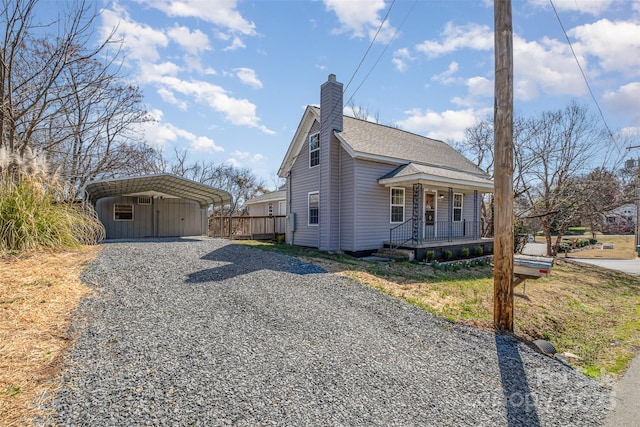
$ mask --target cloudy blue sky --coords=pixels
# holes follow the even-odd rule
[[[271,183],[307,104],[319,104],[319,87],[331,72],[345,85],[345,100],[365,109],[382,123],[446,141],[462,140],[465,128],[491,115],[493,103],[493,2],[458,0],[361,0],[270,1],[198,0],[122,0],[106,2],[99,23],[103,36],[116,28],[116,36],[124,41],[126,75],[143,89],[146,106],[157,121],[145,127],[146,140],[169,155],[176,150],[188,150],[190,159],[247,167]],[[598,113],[567,40],[567,35],[611,131],[636,136],[631,140],[640,143],[640,1],[623,0],[553,0],[563,26],[561,26],[548,0],[514,0],[513,5],[515,89],[515,110],[521,114],[535,114],[545,110],[563,108],[574,98]]]

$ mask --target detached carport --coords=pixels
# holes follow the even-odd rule
[[[207,235],[209,206],[213,208],[232,203],[232,195],[226,191],[170,174],[156,174],[150,175],[94,181],[85,186],[85,199],[95,207],[99,220],[105,225],[107,239],[155,237],[179,237],[191,235]]]

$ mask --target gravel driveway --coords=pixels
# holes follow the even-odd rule
[[[73,327],[80,336],[70,355],[54,405],[59,425],[106,426],[170,425],[175,426],[269,426],[357,426],[366,425],[473,426],[600,425],[609,404],[609,389],[509,338],[451,324],[413,306],[290,257],[210,238],[107,243],[83,276],[97,294],[82,303]]]

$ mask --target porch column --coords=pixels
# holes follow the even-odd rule
[[[452,241],[453,227],[453,188],[449,186],[448,191],[448,241]]]
[[[478,231],[478,216],[479,208],[478,191],[474,189],[474,238],[477,239],[480,237]]]
[[[422,184],[418,183],[413,184],[413,210],[412,215],[413,221],[412,228],[412,237],[415,243],[419,244],[422,242],[423,232],[424,216],[423,203],[424,193]]]

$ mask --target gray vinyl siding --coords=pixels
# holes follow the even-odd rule
[[[248,212],[250,216],[264,216],[268,215],[268,207],[269,203],[273,204],[273,215],[277,215],[277,211],[278,207],[277,202],[264,202],[262,203],[258,203],[252,204],[248,206]]]
[[[340,175],[340,249],[344,251],[356,251],[355,238],[356,221],[355,210],[355,199],[356,195],[355,190],[355,160],[345,151],[341,147],[340,154],[340,164],[341,168]]]
[[[198,203],[192,201],[180,199],[154,199],[151,205],[139,205],[137,197],[118,196],[100,199],[96,204],[96,209],[99,218],[106,228],[106,239],[119,239],[153,237],[172,237],[202,235],[206,233],[206,209],[201,209]],[[133,204],[133,221],[114,221],[114,204]]]
[[[308,226],[308,193],[321,190],[319,181],[321,164],[312,168],[309,167],[309,145],[308,136],[319,131],[319,123],[316,121],[312,126],[309,135],[305,136],[305,141],[301,149],[299,154],[293,163],[288,180],[290,187],[289,204],[288,211],[296,214],[296,232],[287,234],[287,241],[292,244],[304,246],[315,247],[319,247],[319,226]]]
[[[398,165],[393,165],[359,160],[355,160],[355,224],[355,239],[354,251],[374,250],[382,247],[384,241],[388,241],[390,229],[396,225],[390,223],[390,188],[378,184],[378,179],[393,170]],[[405,187],[405,220],[411,218],[412,196],[412,190]]]

